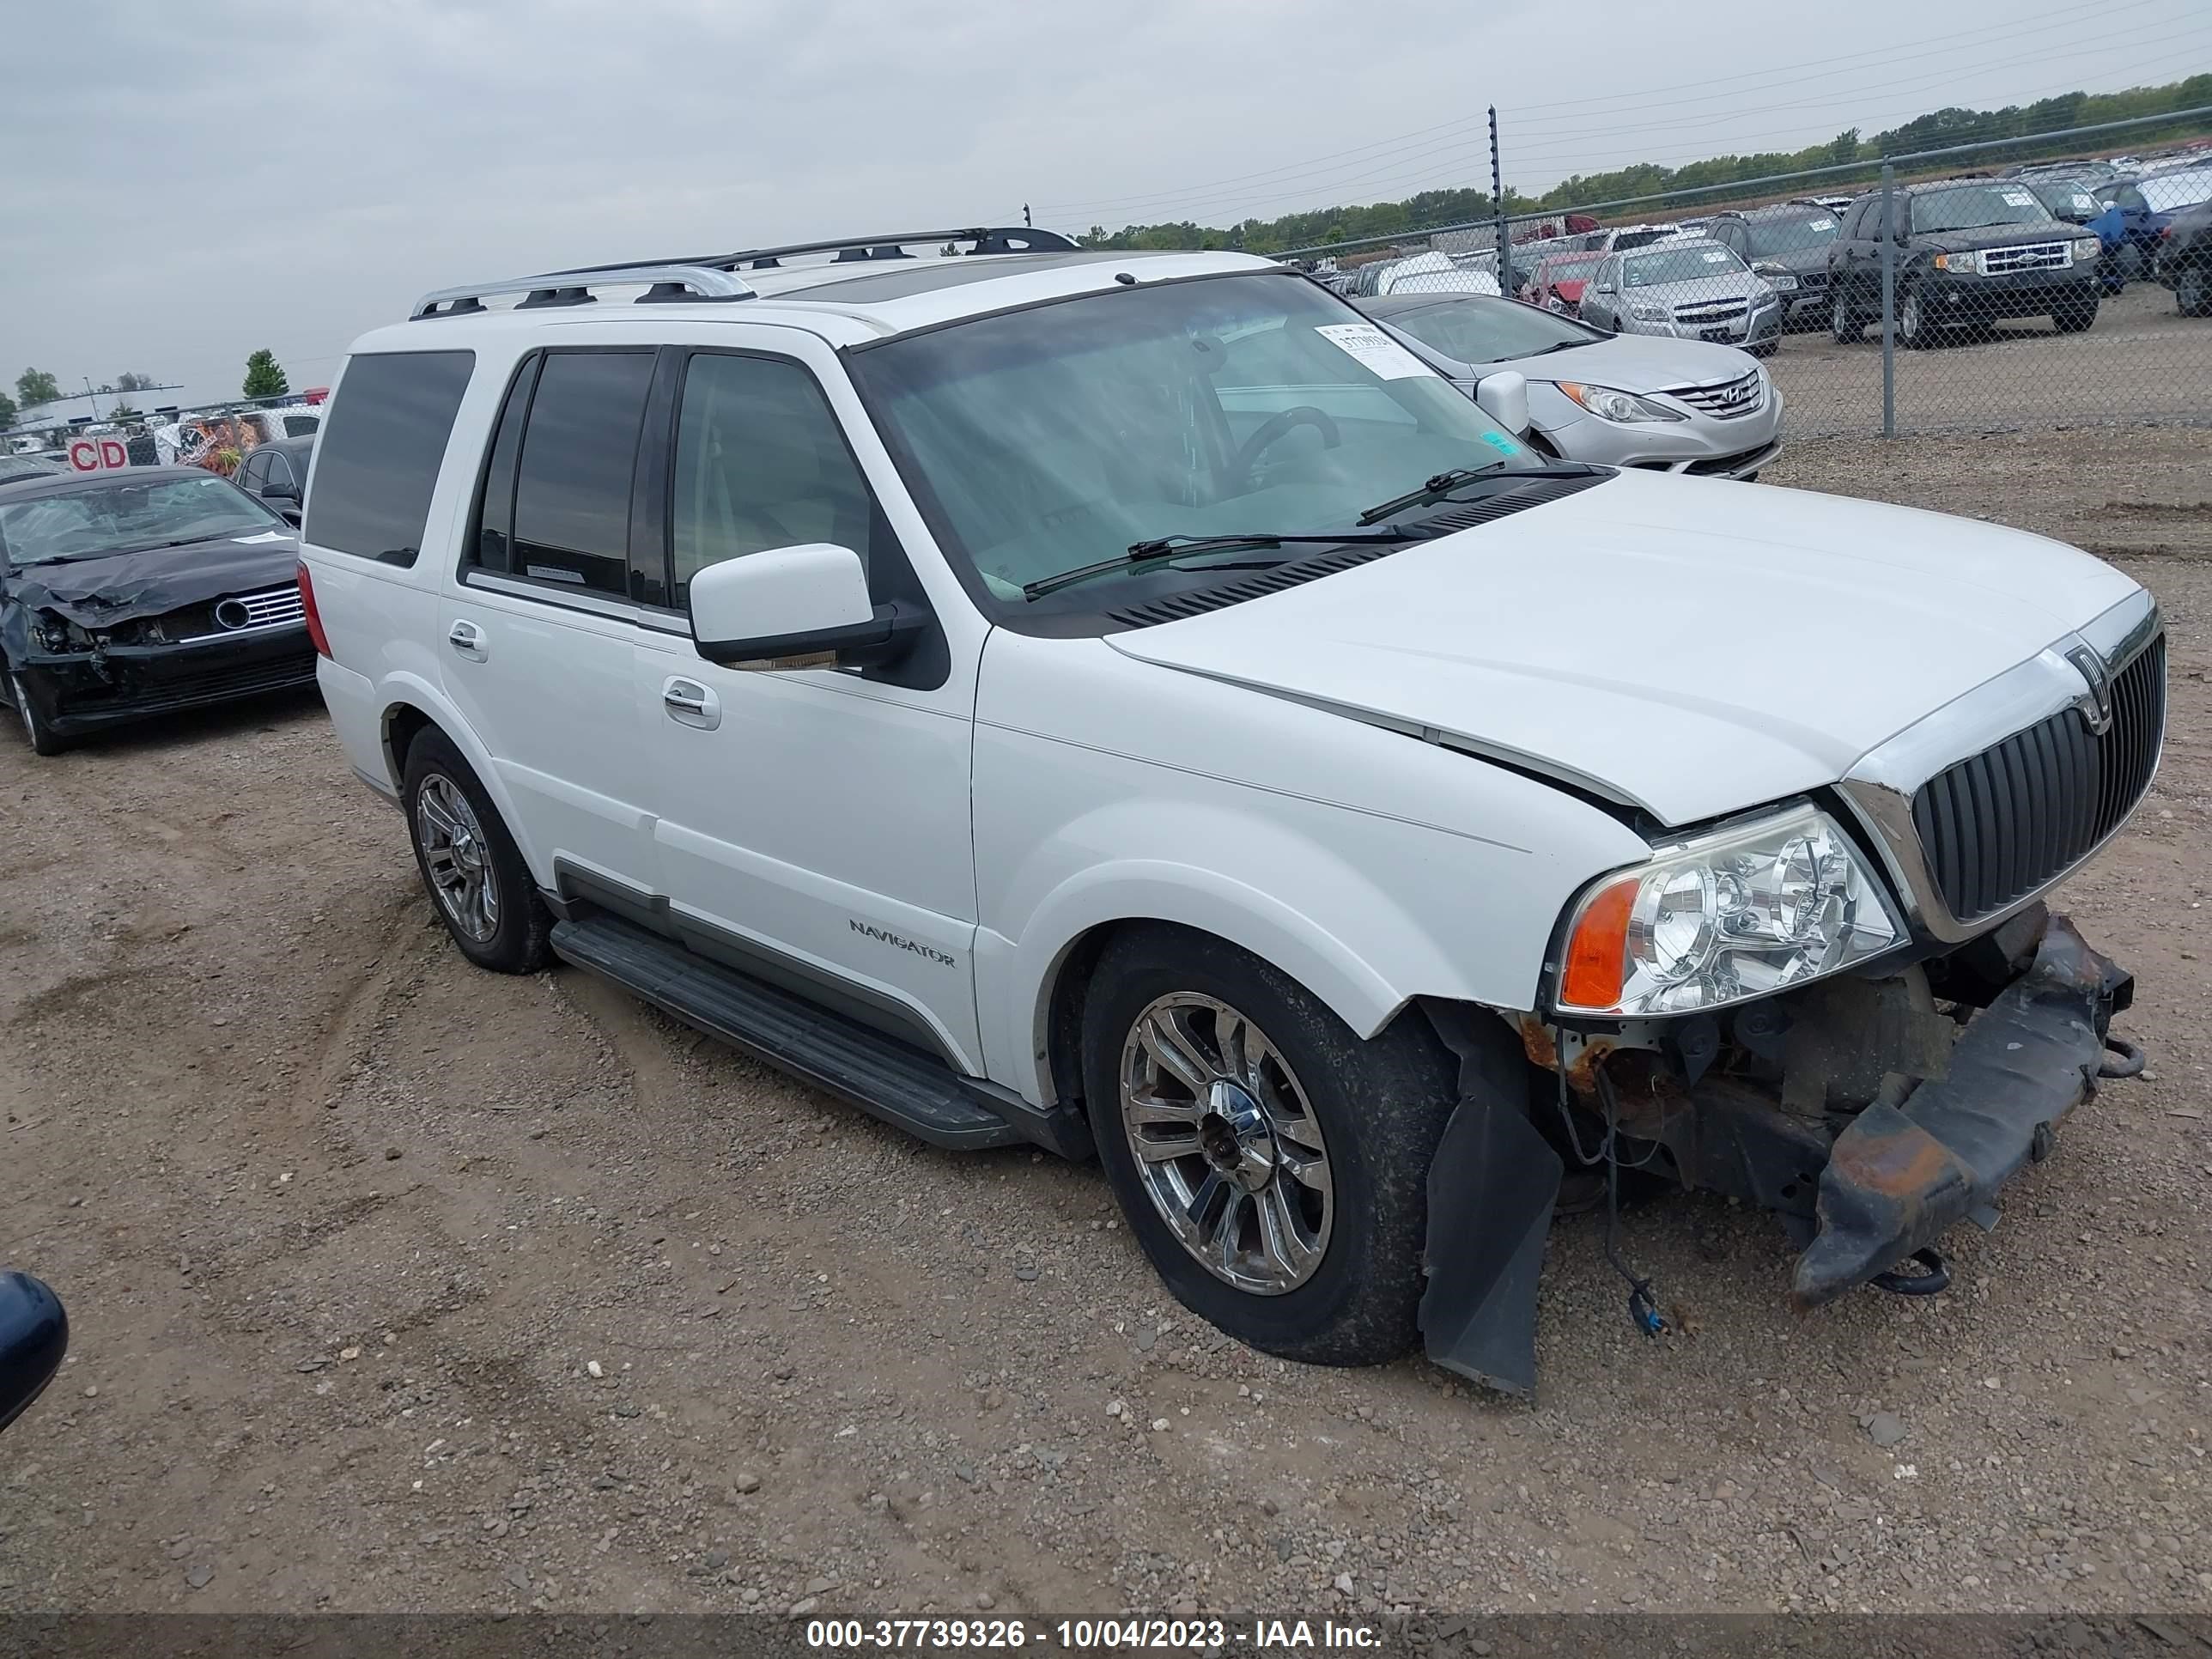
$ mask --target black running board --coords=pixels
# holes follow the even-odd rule
[[[969,1151],[1032,1142],[1066,1153],[1065,1113],[1042,1113],[977,1079],[967,1079],[930,1054],[811,1002],[708,960],[665,937],[598,912],[556,923],[550,939],[554,951],[571,964],[605,978],[678,1018],[939,1147]]]

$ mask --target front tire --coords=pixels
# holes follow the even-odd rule
[[[1898,307],[1897,325],[1899,342],[1907,349],[1924,349],[1935,343],[1935,327],[1927,314],[1924,301],[1917,286],[1905,289]]]
[[[524,860],[481,781],[447,737],[433,727],[418,735],[408,750],[402,796],[417,865],[435,909],[457,946],[473,963],[493,971],[522,975],[539,970],[549,960],[551,918]]]
[[[2093,301],[2065,307],[2053,313],[2052,320],[2056,331],[2061,333],[2074,333],[2087,331],[2095,321],[2099,308],[2097,302]]]
[[[2191,264],[2176,273],[2175,289],[2179,314],[2194,318],[2212,316],[2212,267],[2200,263]]]
[[[1188,1308],[1250,1346],[1303,1363],[1347,1365],[1382,1363],[1402,1354],[1417,1339],[1429,1164],[1455,1104],[1455,1071],[1446,1051],[1419,1017],[1403,1017],[1375,1039],[1362,1041],[1308,990],[1268,964],[1213,937],[1162,925],[1128,930],[1107,946],[1089,983],[1084,1024],[1084,1073],[1095,1139],[1107,1176],[1136,1238],[1170,1291]]]
[[[70,739],[56,732],[45,716],[40,714],[20,673],[11,673],[9,678],[9,690],[27,740],[34,753],[41,757],[52,757],[64,752],[71,746]]]
[[[1864,323],[1854,313],[1842,293],[1838,291],[1832,299],[1831,314],[1832,337],[1837,344],[1857,343],[1863,337]]]

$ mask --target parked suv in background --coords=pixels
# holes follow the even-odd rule
[[[2154,270],[2155,280],[2175,292],[2179,313],[2190,318],[2212,316],[2212,203],[2204,203],[2174,214],[2166,224]]]
[[[945,1148],[1030,1143],[1100,1160],[1136,1241],[1182,1302],[1246,1343],[1313,1363],[1381,1361],[1421,1337],[1441,1364],[1514,1389],[1533,1386],[1537,1272],[1565,1164],[1624,1162],[1778,1212],[1796,1244],[1800,1306],[1887,1276],[1990,1200],[2094,1087],[2129,979],[2039,899],[2117,830],[2149,786],[2163,726],[2163,633],[2152,597],[2125,574],[2043,537],[1865,501],[1542,459],[1378,326],[1300,274],[1243,254],[1087,252],[1042,232],[977,230],[921,237],[927,258],[839,261],[884,236],[458,287],[357,342],[333,392],[307,503],[301,578],[337,740],[368,787],[400,806],[434,911],[471,962],[520,974],[558,956]]]
[[[2033,191],[2017,180],[1974,179],[1917,184],[1893,191],[1893,277],[1898,341],[1909,347],[1925,347],[1951,337],[1981,337],[2000,319],[2048,316],[2060,333],[2087,330],[2096,318],[2100,291],[2098,236],[2054,219]],[[1881,317],[1883,258],[1881,231],[1885,198],[1878,191],[1859,199],[1844,222],[1829,256],[1832,332],[1839,344],[1857,341],[1868,323]]]
[[[1716,215],[1702,234],[1731,250],[1783,297],[1785,325],[1826,320],[1827,314],[1827,255],[1840,225],[1836,214],[1824,207],[1791,204]]]

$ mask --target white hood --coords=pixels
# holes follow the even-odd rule
[[[1461,743],[1598,789],[1673,824],[1689,823],[1832,782],[1876,744],[2090,621],[2136,590],[2134,581],[2083,552],[2022,532],[1905,508],[1771,487],[1631,471],[1572,495],[1285,591],[1188,619],[1109,636],[1128,656]]]

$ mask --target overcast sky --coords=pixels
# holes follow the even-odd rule
[[[830,234],[1016,220],[1024,201],[1057,228],[1190,217],[1210,223],[1488,180],[1482,106],[1499,105],[1509,182],[1526,191],[1627,162],[1802,146],[1856,125],[1870,133],[1947,103],[1985,106],[2173,80],[2212,67],[2212,16],[2199,0],[1949,0],[1746,9],[1627,0],[1502,7],[1461,0],[211,0],[15,4],[4,27],[7,104],[0,129],[0,389],[26,364],[52,370],[67,388],[137,368],[185,385],[158,402],[234,395],[250,349],[273,348],[297,387],[327,382],[355,334],[400,316],[423,289],[550,266],[705,252]]]

